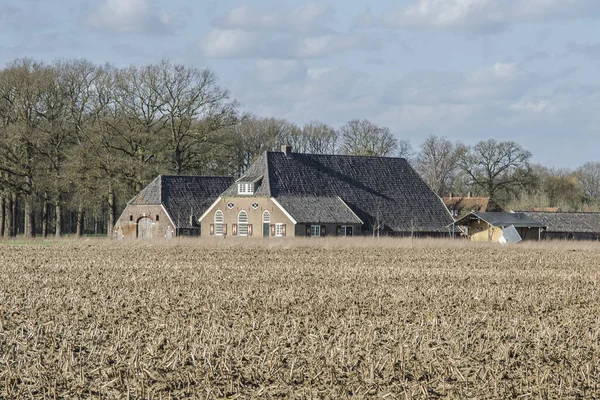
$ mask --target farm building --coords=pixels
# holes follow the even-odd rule
[[[228,188],[235,180],[231,177],[179,176],[160,175],[128,202],[125,209],[116,223],[114,231],[117,238],[170,238],[174,236],[195,236],[200,235],[200,227],[197,220],[224,190]]]
[[[525,211],[524,213],[530,218],[537,220],[546,226],[546,229],[541,236],[545,239],[585,240],[600,240],[600,213],[596,212],[555,212],[533,211]]]
[[[460,219],[471,212],[501,212],[505,211],[490,197],[472,197],[470,194],[466,196],[454,196],[451,194],[447,197],[443,197],[443,201],[453,217],[456,219]]]
[[[471,241],[482,242],[498,242],[504,234],[504,229],[513,226],[519,235],[523,240],[539,240],[543,231],[546,226],[523,213],[501,212],[471,212],[462,218],[455,221],[452,225],[459,227],[466,227],[468,236]]]
[[[246,236],[263,237],[308,236],[397,235],[440,236],[449,234],[448,226],[453,220],[439,197],[435,194],[403,158],[327,155],[293,153],[290,146],[283,146],[281,152],[264,152],[246,173],[226,190],[200,218],[201,229],[213,236]]]

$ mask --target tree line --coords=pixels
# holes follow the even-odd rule
[[[470,146],[431,134],[415,150],[408,141],[400,140],[388,128],[364,119],[351,120],[337,129],[321,121],[298,125],[279,118],[262,118],[243,112],[242,108],[219,83],[213,71],[172,64],[167,61],[139,67],[118,68],[111,65],[97,65],[85,60],[63,60],[48,64],[30,59],[17,59],[0,71],[0,236],[61,236],[65,234],[110,234],[118,213],[130,199],[158,174],[197,175],[241,175],[260,153],[290,144],[297,153],[336,154],[406,157],[438,195],[471,193],[495,197],[501,204],[522,208],[556,206],[572,211],[596,209],[600,203],[600,163],[589,162],[574,171],[558,170],[531,164],[531,153],[514,142],[483,141]]]

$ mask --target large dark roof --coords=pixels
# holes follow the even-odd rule
[[[196,219],[205,212],[221,193],[233,183],[234,179],[230,177],[184,176],[160,175],[128,202],[128,205],[163,205],[177,228],[191,228],[190,217],[192,214]]]
[[[469,222],[474,219],[480,219],[485,221],[492,226],[501,227],[507,227],[512,225],[518,228],[521,227],[542,228],[546,225],[529,217],[523,213],[499,212],[471,212],[471,213],[456,221],[456,225],[462,225]]]
[[[584,212],[534,212],[526,211],[525,214],[547,226],[546,232],[575,233],[587,233],[600,234],[600,213]]]
[[[303,154],[299,153],[267,152],[260,156],[239,181],[251,180],[245,177],[262,177],[255,192],[255,196],[279,197],[340,197],[365,224],[365,229],[370,229],[379,222],[383,229],[399,232],[447,232],[446,226],[453,221],[442,201],[427,185],[403,158]],[[224,195],[237,196],[237,184],[225,191]]]
[[[276,200],[298,223],[327,223],[350,224],[362,224],[362,222],[339,197],[309,196],[304,196],[300,197],[294,196],[279,196]]]

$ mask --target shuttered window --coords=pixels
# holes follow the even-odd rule
[[[238,236],[248,236],[249,233],[248,228],[248,214],[243,210],[239,212],[238,217],[237,232]]]
[[[275,223],[275,236],[282,237],[280,236],[285,236],[285,224],[281,223],[277,223],[276,225]]]
[[[221,235],[221,237],[224,233],[224,216],[222,211],[218,209],[215,213],[214,218],[214,235]]]

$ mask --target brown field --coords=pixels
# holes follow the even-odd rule
[[[117,244],[100,241],[58,243],[0,244],[0,398],[411,398],[600,398],[600,244],[536,244],[507,247],[448,242],[355,239],[347,240],[243,243],[238,241],[174,241],[169,243]]]

